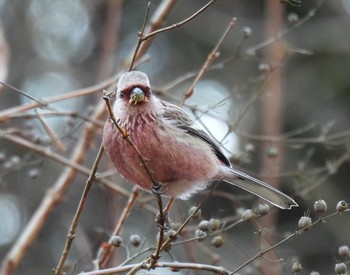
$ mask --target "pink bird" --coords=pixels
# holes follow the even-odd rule
[[[147,162],[155,182],[161,186],[161,191],[168,197],[186,199],[208,186],[208,182],[222,180],[254,194],[268,201],[272,204],[283,209],[289,209],[293,206],[298,206],[296,202],[290,197],[273,187],[232,167],[229,161],[222,152],[219,146],[203,131],[197,128],[193,120],[180,108],[168,102],[161,100],[152,94],[149,80],[146,74],[136,71],[123,73],[118,82],[113,112],[118,124],[128,132],[131,139]],[[152,192],[153,183],[144,168],[140,163],[138,156],[134,150],[123,138],[121,134],[116,128],[112,120],[108,119],[104,127],[103,136],[103,145],[109,157],[120,174],[124,178],[129,182],[137,185],[148,192]]]

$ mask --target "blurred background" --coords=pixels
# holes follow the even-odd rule
[[[232,272],[259,251],[258,240],[263,247],[277,242],[297,230],[299,218],[309,211],[313,221],[319,217],[312,211],[315,200],[324,199],[328,205],[327,214],[333,213],[339,200],[349,201],[350,113],[350,1],[263,1],[219,0],[186,24],[155,36],[136,63],[138,69],[148,74],[155,94],[178,105],[234,16],[236,22],[223,42],[208,69],[195,87],[195,92],[182,106],[207,132],[221,144],[226,155],[241,169],[274,185],[294,198],[301,206],[288,212],[272,208],[269,214],[251,223],[241,223],[220,234],[225,242],[219,249],[211,245],[211,236],[200,243],[194,241],[173,246],[170,252],[162,254],[162,261],[196,262],[223,266]],[[147,9],[147,0],[118,1],[42,0],[0,0],[0,81],[12,86],[0,85],[0,244],[1,274],[48,274],[57,264],[62,252],[68,230],[75,212],[85,183],[101,142],[102,128],[107,116],[102,98],[102,88],[111,89],[120,72],[127,70]],[[110,238],[133,187],[119,178],[105,154],[98,169],[99,179],[90,192],[65,269],[70,274],[93,270],[93,261],[100,246]],[[334,274],[335,263],[350,260],[338,254],[338,246],[350,245],[348,213],[334,217],[277,247],[269,257],[283,261],[256,260],[243,268],[240,274],[291,274],[293,263],[300,261],[305,275],[315,270],[323,274]],[[157,228],[153,222],[157,209],[153,197],[141,191],[141,195],[120,233],[125,246],[117,249],[109,266],[114,266],[155,243]],[[198,221],[214,218],[229,224],[240,219],[243,210],[255,207],[258,202],[252,195],[221,183],[204,207],[200,218],[189,225],[180,240],[193,238]],[[191,16],[208,2],[200,0],[180,1],[152,1],[146,33],[162,11],[166,20],[162,26],[169,26]],[[208,192],[204,192],[187,201],[177,201],[169,216],[175,224],[183,222],[190,207],[199,204]],[[142,238],[142,247],[134,247],[128,238],[135,233]],[[149,274],[172,274],[168,269],[155,269]],[[179,274],[212,274],[199,271],[181,270]],[[259,241],[256,232],[262,228],[268,228]],[[146,257],[147,253],[130,262],[139,263]]]

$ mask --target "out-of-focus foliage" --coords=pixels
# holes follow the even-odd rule
[[[301,208],[279,213],[277,225],[273,228],[279,236],[297,230],[298,220],[307,209],[313,209],[313,201],[323,198],[332,212],[339,200],[349,200],[349,164],[345,153],[349,151],[350,119],[350,0],[325,1],[315,14],[298,27],[292,28],[313,10],[319,2],[303,0],[300,6],[284,4],[284,29],[290,29],[282,38],[288,53],[279,66],[283,66],[283,132],[300,131],[296,137],[304,140],[283,143],[284,164],[281,179],[284,190],[296,198]],[[224,146],[225,153],[247,170],[258,173],[260,156],[266,154],[273,158],[277,153],[271,140],[269,152],[261,151],[261,125],[261,102],[269,95],[267,90],[263,96],[256,95],[264,88],[264,64],[269,64],[265,57],[265,47],[254,51],[248,51],[267,39],[264,24],[265,1],[220,0],[193,20],[179,28],[157,35],[148,53],[149,59],[137,68],[148,74],[154,86],[154,92],[163,91],[169,83],[189,73],[198,72],[210,52],[233,16],[237,18],[237,23],[220,48],[220,55],[196,87],[194,96],[187,101],[185,109],[201,119],[200,123]],[[0,22],[4,40],[0,46],[0,75],[8,79],[0,79],[37,99],[49,98],[95,84],[110,76],[105,74],[100,80],[101,65],[112,66],[112,74],[125,69],[125,63],[131,56],[147,7],[145,0],[123,1],[120,14],[112,23],[118,25],[116,46],[108,64],[101,62],[105,49],[106,18],[112,1],[52,0],[0,0]],[[43,198],[62,173],[65,166],[1,137],[0,145],[0,259],[4,258],[18,238]],[[46,122],[55,132],[66,147],[65,152],[59,152],[36,115],[50,110],[62,113],[75,112],[87,118],[102,99],[102,90],[92,95],[74,98],[49,105],[52,109],[40,108],[26,112],[34,117],[12,118],[8,121],[0,121],[2,132],[16,127],[27,134],[28,139],[41,146],[69,158],[87,122],[80,117],[65,115],[47,117]],[[114,195],[105,187],[96,184],[90,194],[67,265],[77,264],[76,271],[92,270],[92,263],[101,242],[108,240],[127,198]],[[333,274],[339,245],[349,245],[349,222],[343,217],[336,217],[278,248],[284,259],[282,267],[286,274],[290,274],[294,255],[301,262],[305,273],[317,270],[322,274]],[[80,174],[47,221],[14,274],[48,274],[57,263],[64,245],[66,234],[77,206],[87,176]],[[225,233],[225,244],[214,252],[220,256],[218,264],[233,269],[241,264],[257,251],[253,225],[245,224]],[[141,235],[141,244],[153,245],[157,230],[154,224],[154,214],[136,205],[122,232],[124,241],[134,234]],[[242,196],[242,205],[225,198],[211,199],[202,211],[202,216],[208,220],[213,217],[222,218],[236,213],[233,207],[252,207],[254,200],[245,200],[246,193],[220,185],[220,189]],[[167,25],[181,21],[204,5],[203,1],[190,1],[182,0],[177,2],[167,21]],[[0,91],[0,112],[33,100],[3,86]],[[188,202],[177,202],[171,217],[177,222],[181,222],[192,204],[198,203],[203,196],[199,195]],[[161,95],[176,103],[193,82],[193,77]],[[101,140],[101,127],[96,127],[96,135],[92,141],[84,165],[90,169]],[[188,261],[184,247],[174,247],[172,252],[177,261]],[[117,175],[112,175],[113,181],[131,191],[131,185],[122,181]],[[114,171],[105,156],[99,171]],[[152,1],[151,16],[161,1]],[[328,136],[339,135],[339,139],[328,141]],[[199,261],[207,259],[207,255],[197,255]],[[125,250],[121,252],[116,257],[125,258]],[[162,270],[151,273],[169,274]],[[164,254],[165,259],[171,260],[170,255]]]

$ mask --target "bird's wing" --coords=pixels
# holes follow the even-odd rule
[[[163,106],[164,110],[163,115],[164,118],[170,120],[178,127],[183,130],[188,134],[199,138],[209,144],[217,157],[222,162],[227,166],[231,166],[230,162],[221,150],[219,146],[206,132],[202,130],[197,127],[192,119],[180,108],[175,105],[162,101]]]

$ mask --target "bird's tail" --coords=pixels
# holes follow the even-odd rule
[[[293,199],[277,189],[260,180],[257,179],[234,168],[226,166],[222,166],[223,171],[221,172],[224,176],[223,180],[231,184],[241,188],[266,200],[272,204],[282,209],[289,209],[294,206],[299,206]]]

